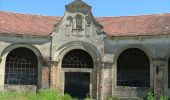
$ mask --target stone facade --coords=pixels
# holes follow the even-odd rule
[[[34,91],[43,88],[52,88],[58,90],[63,94],[65,90],[65,72],[86,73],[90,73],[89,82],[90,80],[89,89],[89,94],[90,96],[99,100],[107,100],[105,99],[112,96],[114,97],[127,98],[146,97],[146,94],[149,89],[153,90],[155,95],[159,96],[164,95],[170,96],[170,90],[168,87],[168,64],[170,53],[170,36],[164,34],[160,35],[146,36],[148,35],[140,36],[123,36],[111,37],[107,35],[107,33],[102,30],[102,26],[96,21],[92,14],[90,6],[80,0],[77,0],[72,3],[66,6],[66,11],[61,21],[55,24],[54,31],[50,35],[46,36],[14,35],[10,35],[2,34],[0,37],[0,44],[1,46],[0,51],[1,55],[0,72],[0,82],[1,90]],[[150,82],[149,87],[117,86],[117,72],[118,60],[121,53],[130,48],[136,48],[144,52],[147,56],[149,60],[150,64],[149,72]],[[37,85],[21,85],[5,84],[5,74],[6,60],[9,53],[16,48],[20,48],[22,47],[27,48],[34,52],[37,58],[38,66],[38,76]],[[88,53],[91,57],[93,61],[93,68],[63,68],[62,63],[64,56],[71,51],[76,49],[82,50]]]

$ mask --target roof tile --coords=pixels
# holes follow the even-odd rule
[[[154,15],[132,16],[112,17],[96,17],[96,19],[103,27],[104,32],[110,36],[127,36],[146,35],[153,35],[170,34],[170,14],[156,14]],[[46,36],[53,32],[54,25],[61,20],[62,17],[52,16],[33,15],[27,14],[22,14],[7,12],[0,11],[0,33],[2,34],[6,33],[7,34],[12,34],[29,35]]]

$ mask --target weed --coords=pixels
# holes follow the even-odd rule
[[[166,96],[162,96],[161,95],[160,100],[168,100],[168,97]]]
[[[58,92],[54,90],[48,89],[43,89],[39,91],[38,92],[38,93],[22,92],[0,92],[0,100],[72,100],[71,96],[67,94],[63,95],[62,95]]]
[[[147,100],[154,100],[154,96],[152,91],[149,91],[147,94],[147,98],[146,96]]]

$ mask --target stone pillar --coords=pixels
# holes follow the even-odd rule
[[[103,63],[100,69],[100,93],[99,98],[100,96],[99,100],[104,100],[103,96],[104,98],[104,65]]]
[[[103,94],[102,92],[103,96],[103,100],[109,99],[107,98],[112,96],[112,79],[113,81],[112,72],[112,67],[113,63],[107,62],[104,64],[103,71]]]
[[[112,95],[111,90],[112,92],[112,72],[109,71],[112,71],[111,68],[112,63],[106,62],[99,62],[98,65],[99,63],[98,67],[97,76],[97,82],[98,80],[97,85],[98,85],[97,88],[98,92],[97,93],[97,97],[99,97],[95,99],[99,100],[106,100],[108,96],[111,96]]]
[[[99,91],[100,85],[100,66],[99,68],[98,63],[95,64],[97,64],[96,73],[96,79],[97,83],[96,81],[97,88],[96,93],[96,99],[99,100],[100,90]]]
[[[154,96],[155,100],[159,100],[162,95],[163,97],[164,93],[164,72],[165,62],[166,64],[165,60],[161,60],[157,59],[159,60],[155,60],[153,61],[154,65],[154,68],[153,66],[154,70],[153,74],[154,76]]]
[[[96,62],[97,66],[97,74],[96,72],[97,76],[96,74],[97,82],[97,94],[96,99],[99,100],[104,100],[102,99],[103,95],[102,97],[103,91],[103,83],[102,85],[103,81],[103,70],[102,66],[104,66],[103,62],[99,61],[100,62]]]
[[[97,86],[97,91],[96,98],[97,100],[101,100],[101,88],[102,90],[101,83],[101,75],[102,77],[101,72],[102,68],[101,70],[102,66],[102,62],[101,61],[97,61],[99,62],[96,62],[97,67],[96,71],[97,70],[96,72],[97,76],[96,74]]]

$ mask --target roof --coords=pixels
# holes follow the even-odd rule
[[[134,36],[153,35],[157,35],[166,34],[170,35],[170,14],[154,14],[156,15],[152,15],[132,16],[112,17],[95,17],[96,19],[103,27],[104,32],[110,36]],[[12,34],[27,35],[46,36],[53,32],[54,25],[59,22],[62,18],[63,17],[53,16],[33,15],[27,14],[23,14],[7,12],[0,11],[0,34]]]
[[[50,34],[53,30],[54,25],[62,18],[60,17],[47,16],[37,15],[21,14],[8,12],[4,12],[0,11],[0,33],[11,34],[15,34],[28,35],[45,36]]]
[[[134,36],[139,35],[137,36],[150,35],[159,35],[166,34],[170,35],[170,14],[157,14],[153,15],[148,15],[136,16],[132,16],[114,17],[103,17],[96,18],[103,26],[103,30],[110,36]]]

